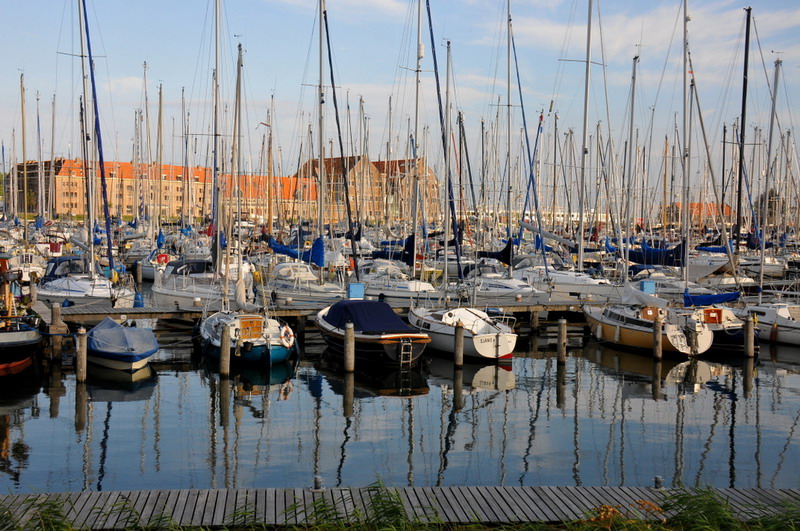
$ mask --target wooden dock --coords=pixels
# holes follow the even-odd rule
[[[179,306],[167,307],[115,308],[106,303],[94,303],[60,308],[60,317],[65,324],[80,325],[91,325],[96,324],[107,316],[117,319],[177,319],[191,321],[197,321],[202,317],[203,309],[195,306],[183,307]],[[508,313],[536,314],[547,311],[562,312],[580,312],[582,307],[578,304],[563,304],[531,305],[522,303],[504,305],[501,309]],[[319,306],[298,304],[294,303],[269,307],[270,315],[274,317],[294,319],[306,319],[313,318],[320,310]],[[52,308],[40,301],[35,304],[33,309],[39,313],[48,325],[52,324]],[[394,311],[405,314],[409,307],[396,306]]]
[[[282,526],[300,525],[315,522],[315,508],[335,509],[342,521],[356,526],[366,520],[373,499],[390,500],[403,508],[409,523],[488,524],[507,524],[531,522],[552,523],[569,522],[588,518],[592,510],[606,506],[615,507],[626,517],[637,519],[654,519],[662,515],[646,509],[648,501],[659,507],[669,495],[669,489],[622,487],[452,487],[435,487],[296,489],[267,488],[263,489],[197,489],[150,491],[73,492],[0,496],[0,518],[22,525],[35,519],[40,511],[59,509],[73,527],[83,529],[121,529],[151,526],[166,528],[170,525],[214,527],[241,527],[255,525]],[[748,520],[777,511],[786,503],[797,507],[800,502],[800,489],[743,489],[723,488],[715,490],[741,520]]]

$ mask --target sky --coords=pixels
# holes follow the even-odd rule
[[[193,165],[208,163],[213,101],[211,93],[215,41],[213,0],[142,0],[135,2],[87,0],[105,160],[132,160],[136,145],[145,160],[157,160],[159,102],[161,98],[163,161],[181,163],[184,125],[189,131]],[[270,123],[280,174],[294,174],[299,160],[314,156],[309,146],[316,143],[319,58],[317,0],[223,0],[220,33],[220,126],[228,153],[233,131],[237,45],[243,49],[241,154],[247,170],[257,172],[263,139]],[[406,157],[409,135],[414,132],[417,5],[413,0],[327,0],[327,17],[341,130],[346,152],[366,152],[372,160]],[[639,144],[658,152],[682,122],[682,3],[678,1],[595,0],[592,11],[592,59],[588,121],[590,131],[623,146],[629,135],[633,57],[638,55],[633,125]],[[20,76],[25,80],[25,158],[80,157],[78,103],[82,91],[77,0],[3,1],[4,29],[0,34],[5,66],[0,85],[0,130],[5,164],[22,159],[23,120]],[[423,13],[419,148],[433,160],[442,152],[433,56],[435,50],[444,100],[448,41],[451,45],[451,115],[462,112],[470,157],[477,159],[483,148],[480,131],[498,129],[497,139],[505,138],[507,102],[506,0],[430,0],[434,42],[432,46],[427,15]],[[519,78],[513,73],[511,92],[513,144],[519,145],[524,111],[531,136],[541,113],[545,135],[551,134],[557,118],[559,134],[572,130],[579,148],[583,123],[584,74],[588,0],[512,0],[511,14]],[[702,114],[714,150],[722,144],[722,125],[731,125],[741,113],[745,4],[727,0],[689,1],[688,38]],[[795,128],[792,107],[797,102],[800,71],[800,3],[766,0],[753,3],[746,139],[755,137],[755,126],[767,137],[774,60],[783,60],[777,107],[780,132]],[[338,155],[339,144],[327,56],[325,57],[325,147]]]

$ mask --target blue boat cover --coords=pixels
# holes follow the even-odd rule
[[[684,294],[684,307],[699,306],[707,306],[715,304],[719,304],[736,301],[739,297],[739,292],[734,292],[717,294],[699,295],[691,295],[685,291]]]
[[[347,322],[352,322],[355,331],[367,334],[417,332],[401,319],[387,303],[373,300],[342,300],[331,306],[325,319],[330,325],[343,330]]]
[[[158,351],[159,346],[152,329],[124,326],[107,317],[87,333],[87,348],[90,353],[111,359],[126,360],[138,360],[146,358]]]
[[[303,262],[311,263],[319,267],[325,267],[325,255],[324,242],[321,237],[317,237],[314,241],[310,250],[301,252],[297,248],[280,244],[273,238],[270,238],[268,243],[271,249],[276,253],[281,254],[305,261]]]

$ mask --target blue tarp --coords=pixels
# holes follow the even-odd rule
[[[388,304],[380,301],[370,300],[342,300],[331,306],[325,319],[328,323],[337,328],[344,329],[347,322],[353,322],[355,332],[369,334],[416,332],[401,319]]]
[[[684,307],[699,306],[707,306],[715,304],[721,304],[738,300],[740,295],[739,292],[724,293],[720,294],[698,295],[691,295],[687,292],[684,292]]]
[[[159,231],[156,241],[157,248],[159,249],[163,248],[163,246],[165,242],[165,237],[162,230],[160,228]]]
[[[273,238],[270,239],[268,243],[271,249],[276,253],[281,254],[313,264],[319,267],[325,267],[325,258],[324,243],[321,237],[317,237],[314,241],[310,250],[301,252],[296,249],[296,248],[280,244]]]

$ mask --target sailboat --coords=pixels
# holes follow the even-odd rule
[[[111,225],[106,187],[105,166],[92,52],[85,1],[82,0],[81,46],[86,48],[83,64],[84,70],[89,65],[89,76],[84,75],[84,101],[89,94],[89,90],[86,84],[90,78],[92,87],[91,91],[94,119],[93,129],[98,157],[98,167],[101,179],[103,204],[105,211],[105,227],[109,273],[115,280],[106,277],[96,261],[94,245],[94,213],[95,183],[94,174],[90,172],[87,164],[84,168],[87,204],[86,244],[74,238],[70,240],[83,250],[85,254],[55,257],[48,260],[45,273],[38,287],[39,299],[49,302],[61,302],[67,300],[74,302],[86,302],[109,301],[116,307],[132,307],[135,294],[133,290],[123,285],[114,266],[114,261]],[[88,156],[85,110],[81,104],[81,120],[82,134],[85,153],[84,160],[88,161]]]
[[[239,275],[235,285],[236,309],[231,309],[229,298],[229,279],[231,268],[225,267],[225,277],[222,282],[221,310],[202,319],[199,330],[205,352],[212,356],[219,356],[226,334],[230,342],[227,346],[233,354],[233,359],[270,365],[285,361],[295,349],[295,335],[288,325],[283,325],[277,320],[269,317],[256,311],[258,307],[245,301],[247,289],[242,274],[241,255],[238,255],[239,267]],[[239,107],[241,85],[242,57],[242,48],[240,44],[237,68],[237,103],[235,107],[233,152],[234,176],[238,170],[238,152],[241,120]],[[225,264],[231,264],[230,246],[226,250]],[[227,330],[227,334],[222,333]]]
[[[20,283],[22,276],[20,270],[12,270],[8,269],[9,254],[0,254],[0,286],[2,290],[2,314],[0,314],[0,376],[16,373],[31,365],[33,356],[41,345],[43,338],[39,328],[40,318],[37,314],[30,312],[22,313],[18,310],[11,287],[12,283]]]

